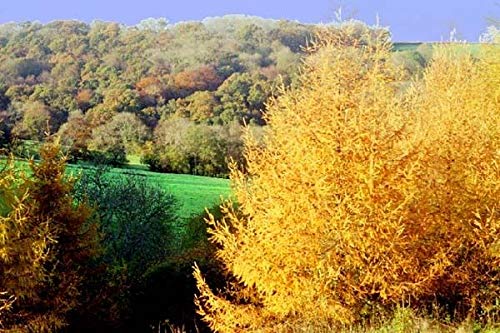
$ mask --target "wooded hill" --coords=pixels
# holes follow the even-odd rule
[[[242,146],[240,125],[244,123],[258,127],[265,124],[262,111],[268,98],[278,94],[280,86],[294,85],[298,67],[305,53],[304,49],[322,26],[244,16],[225,16],[201,21],[170,24],[164,19],[148,19],[135,26],[126,26],[118,23],[96,21],[90,24],[76,21],[57,21],[47,24],[33,22],[0,24],[0,143],[20,155],[27,155],[24,142],[43,141],[47,132],[60,134],[73,159],[98,160],[113,164],[125,163],[127,155],[140,155],[153,170],[217,176],[227,176],[227,157],[240,160]],[[409,76],[421,72],[430,57],[431,45],[414,45],[395,53],[394,60],[405,65]],[[354,33],[360,36],[370,28],[360,22],[353,22]]]

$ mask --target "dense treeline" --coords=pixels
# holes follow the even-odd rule
[[[279,84],[292,85],[306,45],[320,27],[289,21],[267,20],[255,17],[229,16],[196,22],[184,22],[171,25],[163,19],[148,19],[135,26],[125,26],[117,23],[96,21],[90,24],[76,21],[57,21],[44,25],[36,22],[0,24],[0,143],[15,149],[20,142],[43,140],[47,132],[60,134],[73,159],[96,159],[113,164],[124,164],[127,155],[146,155],[145,161],[155,170],[220,176],[228,173],[226,160],[230,157],[240,160],[241,142],[235,130],[236,124],[265,125],[262,111],[266,100],[276,93]],[[429,56],[429,50],[423,46],[420,50],[399,52],[395,60],[404,63],[411,75],[422,70]],[[355,21],[355,33],[361,35],[368,29],[366,25]]]
[[[96,156],[115,164],[124,163],[126,154],[140,154],[147,140],[154,147],[165,139],[163,125],[156,131],[157,125],[173,118],[184,118],[190,121],[191,125],[176,129],[181,133],[169,133],[169,141],[177,141],[172,137],[190,135],[184,131],[227,132],[232,123],[264,125],[261,111],[278,81],[291,82],[302,54],[301,46],[310,40],[315,27],[287,21],[273,21],[241,16],[210,19],[201,22],[185,22],[172,25],[161,19],[150,19],[131,27],[109,22],[94,22],[90,24],[74,21],[58,21],[44,25],[37,23],[6,24],[0,25],[0,119],[3,143],[9,143],[16,139],[41,141],[47,132],[59,133],[75,159],[88,159]],[[198,172],[199,166],[187,168],[175,160],[163,159],[153,163],[153,168],[174,172]],[[217,175],[226,173],[224,159],[226,154],[218,152],[223,157],[215,167]],[[225,140],[225,150],[238,150],[229,144],[235,140]],[[210,173],[211,166],[203,166],[203,174]],[[160,155],[168,156],[169,147]],[[175,147],[179,152],[185,148]]]

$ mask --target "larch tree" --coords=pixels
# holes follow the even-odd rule
[[[391,63],[391,45],[384,30],[369,30],[354,39],[348,23],[339,29],[323,31],[309,50],[310,54],[303,67],[299,87],[290,89],[268,104],[266,118],[269,128],[261,145],[248,136],[246,141],[244,173],[241,166],[232,165],[231,181],[239,208],[229,202],[222,206],[224,218],[210,218],[211,240],[219,246],[217,253],[229,277],[227,289],[219,292],[211,291],[198,268],[194,269],[200,295],[196,299],[199,314],[216,332],[259,332],[328,331],[351,325],[384,309],[390,310],[401,304],[420,306],[441,300],[457,315],[477,317],[498,314],[500,252],[498,239],[500,186],[499,64],[498,53],[491,52],[477,59],[455,45],[439,48],[423,79],[405,90],[401,82],[402,72]]]
[[[5,332],[54,332],[67,325],[67,315],[78,306],[82,282],[86,275],[86,266],[91,258],[98,252],[98,238],[96,224],[91,221],[92,210],[87,204],[76,204],[71,194],[74,181],[65,176],[65,159],[60,156],[60,145],[56,143],[47,143],[40,149],[41,161],[38,165],[32,161],[29,173],[17,177],[13,167],[4,172],[1,183],[2,209],[0,220],[0,290],[9,300],[8,309],[0,314],[0,331]]]
[[[24,299],[34,297],[35,289],[39,287],[45,272],[43,265],[48,255],[47,251],[50,243],[50,233],[46,225],[33,226],[26,216],[29,192],[17,190],[19,185],[17,180],[21,174],[14,171],[14,165],[12,161],[8,161],[2,168],[0,179],[0,284],[0,328],[5,328],[6,323],[13,316],[9,312],[17,299]]]

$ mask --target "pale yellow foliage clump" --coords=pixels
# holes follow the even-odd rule
[[[499,65],[498,53],[491,51],[478,60],[453,46],[439,48],[423,79],[404,92],[399,83],[402,74],[390,62],[390,46],[383,33],[364,39],[363,45],[345,41],[344,35],[338,34],[324,34],[311,49],[311,55],[304,64],[301,87],[287,91],[269,104],[267,115],[269,127],[264,149],[249,137],[246,144],[246,173],[241,173],[234,165],[231,177],[239,206],[237,211],[229,203],[224,206],[225,216],[222,221],[211,220],[213,241],[221,246],[217,253],[228,273],[237,279],[223,293],[214,293],[204,281],[200,271],[194,270],[200,293],[196,301],[199,312],[212,329],[221,332],[273,332],[331,328],[352,324],[378,307],[390,308],[408,301],[414,306],[438,299],[454,300],[457,313],[473,316],[498,311],[494,305],[499,296],[499,242],[498,238],[500,186]]]

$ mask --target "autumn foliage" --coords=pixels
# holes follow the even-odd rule
[[[282,96],[270,102],[266,116],[269,127],[262,146],[247,136],[245,173],[233,164],[231,178],[239,209],[227,203],[222,207],[225,215],[221,220],[210,219],[212,241],[219,245],[217,256],[224,264],[229,280],[226,290],[216,293],[206,284],[200,271],[194,270],[200,292],[196,300],[199,313],[213,330],[220,332],[275,332],[333,330],[373,316],[381,309],[389,310],[400,304],[421,309],[436,306],[459,320],[466,317],[480,319],[497,317],[500,286],[500,245],[499,241],[500,155],[500,64],[499,53],[486,48],[476,58],[459,45],[438,46],[424,77],[405,89],[400,83],[402,72],[389,61],[391,45],[382,31],[353,39],[347,26],[333,33],[324,32],[309,49],[310,55],[303,66],[300,87],[285,91]]]
[[[32,162],[30,173],[24,174],[17,172],[13,164],[6,165],[0,179],[1,202],[0,219],[0,332],[54,332],[67,325],[67,315],[78,308],[82,292],[82,283],[89,272],[86,268],[90,259],[98,252],[96,226],[91,222],[92,210],[88,205],[75,203],[71,194],[74,182],[64,176],[65,160],[60,155],[60,146],[55,143],[47,143],[40,149],[41,161],[38,165]]]

